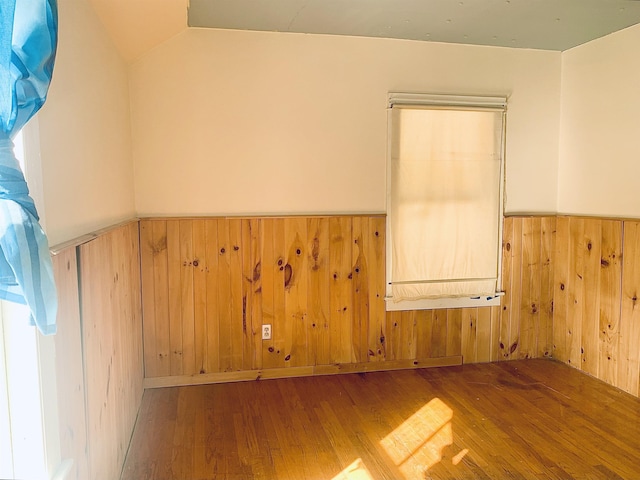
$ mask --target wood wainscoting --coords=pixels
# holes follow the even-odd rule
[[[640,305],[637,300],[640,292],[640,222],[563,216],[557,218],[554,327],[554,357],[638,397],[640,377]]]
[[[385,217],[368,216],[145,219],[132,222],[83,238],[81,243],[61,248],[53,258],[60,299],[59,333],[56,340],[61,442],[64,457],[77,459],[71,478],[117,479],[142,396],[144,364],[144,387],[434,366],[542,357],[553,357],[638,397],[640,380],[640,221],[557,216],[511,216],[504,219],[502,254],[503,295],[501,307],[399,312],[384,312],[385,254]],[[272,339],[261,340],[261,324],[272,324]]]
[[[66,478],[77,480],[111,480],[119,478],[142,399],[143,388],[142,333],[142,317],[140,293],[139,248],[138,221],[136,220],[91,235],[58,249],[52,258],[59,296],[58,331],[55,337],[58,404],[59,408],[61,457],[74,460]]]
[[[378,215],[365,216],[143,219],[140,224],[144,323],[145,383],[147,387],[290,376],[419,367],[551,356],[552,346],[553,261],[555,217],[507,217],[504,224],[503,265],[503,306],[429,311],[385,312],[385,216]],[[272,325],[272,339],[261,340],[261,325]]]

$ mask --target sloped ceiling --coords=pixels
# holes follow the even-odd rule
[[[116,47],[127,62],[132,62],[139,58],[151,49],[187,28],[187,20],[188,0],[90,0]]]
[[[190,26],[194,27],[377,37],[563,51],[630,26],[640,23],[640,0],[189,0],[91,0],[116,46],[128,62],[132,62],[157,45]]]

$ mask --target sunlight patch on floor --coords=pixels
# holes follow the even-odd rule
[[[452,458],[452,464],[454,465],[458,465],[466,455],[469,451],[468,449],[463,449],[456,455]]]
[[[362,461],[363,460],[359,458],[351,464],[342,471],[336,476],[331,480],[374,480],[374,478],[366,467]]]
[[[451,421],[453,416],[453,411],[443,402],[438,398],[434,398],[383,439],[380,443],[406,479],[423,478],[424,472],[442,460],[442,450],[453,443],[453,434]]]

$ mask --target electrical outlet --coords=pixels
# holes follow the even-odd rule
[[[270,324],[263,324],[262,327],[262,339],[265,340],[270,340],[271,338],[272,333],[271,326]]]

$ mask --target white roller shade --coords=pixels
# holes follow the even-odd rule
[[[391,258],[390,292],[393,301],[448,297],[494,295],[498,287],[502,170],[502,146],[504,110],[486,107],[396,105],[391,110],[391,124],[389,210]]]

